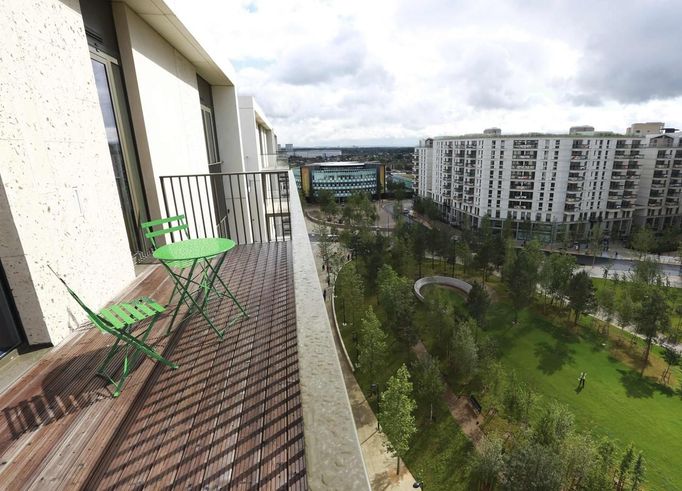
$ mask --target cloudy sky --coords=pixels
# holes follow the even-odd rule
[[[562,132],[572,125],[589,124],[603,130],[624,131],[631,121],[663,121],[669,126],[682,127],[682,3],[678,0],[570,0],[478,0],[474,1],[444,0],[269,0],[255,1],[219,0],[178,1],[178,14],[203,43],[218,44],[234,65],[241,94],[254,95],[276,128],[279,142],[299,146],[388,144],[413,146],[420,137],[477,132],[494,125],[506,132],[539,131]]]

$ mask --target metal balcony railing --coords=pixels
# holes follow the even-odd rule
[[[262,242],[284,241],[291,238],[290,193],[288,171],[266,171],[265,172],[221,173],[161,176],[160,181],[165,213],[168,217],[184,214],[188,220],[190,238],[208,237],[223,237],[230,238],[239,244]],[[171,241],[179,240],[181,236],[171,233]]]

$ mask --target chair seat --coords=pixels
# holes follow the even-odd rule
[[[145,296],[136,299],[129,302],[118,303],[107,307],[101,310],[98,315],[108,322],[115,329],[119,330],[151,317],[166,310],[165,308],[153,299]]]

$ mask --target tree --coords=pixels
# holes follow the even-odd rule
[[[532,247],[528,246],[520,250],[515,251],[505,263],[505,270],[503,278],[507,286],[512,303],[515,309],[515,314],[514,323],[518,318],[518,311],[523,309],[530,304],[537,286],[541,258]]]
[[[473,331],[477,328],[474,321],[472,326],[472,321],[468,321],[457,326],[454,331],[451,343],[451,363],[458,379],[462,382],[467,382],[473,377],[477,370],[478,366],[478,348],[474,338]]]
[[[363,316],[363,302],[361,301],[364,297],[364,283],[361,276],[358,271],[355,263],[351,262],[344,267],[343,274],[344,272],[343,280],[338,286],[338,294],[343,298],[344,322],[349,322],[355,327],[355,323],[360,321]]]
[[[505,489],[516,491],[521,490],[560,490],[562,483],[562,462],[560,456],[556,453],[539,444],[532,441],[522,441],[510,452],[507,462],[505,476]]]
[[[681,357],[680,353],[672,346],[664,346],[663,359],[668,364],[662,376],[663,382],[667,384],[669,380],[671,372],[671,367],[679,365]]]
[[[465,241],[459,241],[456,245],[456,255],[461,259],[462,263],[465,273],[469,272],[470,269],[473,263],[473,258],[471,254],[471,251],[468,245]]]
[[[603,437],[596,445],[595,449],[597,456],[593,470],[584,489],[592,489],[596,490],[609,489],[613,488],[613,475],[612,470],[614,466],[616,451],[616,445],[607,437]]]
[[[552,303],[556,300],[560,301],[567,295],[569,282],[576,268],[576,261],[574,255],[553,253],[545,257],[540,269],[539,276],[540,283],[545,293],[552,297]]]
[[[616,490],[623,490],[626,483],[627,477],[630,471],[632,464],[634,456],[634,450],[632,444],[630,444],[623,455],[618,469],[616,486]]]
[[[359,351],[358,359],[361,373],[366,375],[373,380],[375,375],[376,368],[382,366],[387,350],[387,334],[382,330],[381,325],[370,305],[361,323],[358,335]]]
[[[645,337],[646,347],[643,359],[641,374],[643,373],[648,363],[651,345],[655,337],[660,333],[666,333],[670,328],[669,306],[664,295],[659,287],[639,285],[644,292],[643,300],[634,306],[633,322],[637,333]]]
[[[603,247],[604,234],[602,229],[600,225],[597,225],[592,231],[589,244],[592,257],[592,266],[594,266],[596,260],[596,256],[600,253]]]
[[[633,469],[632,478],[632,482],[631,491],[637,491],[644,480],[645,474],[645,461],[643,456],[641,452],[638,455],[638,456]]]
[[[378,418],[380,425],[387,438],[385,445],[391,454],[397,458],[397,475],[400,471],[400,459],[409,449],[411,438],[417,430],[414,415],[416,404],[413,398],[413,386],[411,382],[409,373],[404,363],[388,381],[386,390],[382,394],[381,403]]]
[[[632,235],[630,240],[630,244],[631,248],[641,253],[645,253],[651,251],[653,247],[655,242],[655,238],[653,233],[649,228],[643,227],[636,230]]]
[[[574,433],[567,436],[562,443],[560,450],[561,459],[564,465],[564,475],[563,479],[564,489],[606,489],[606,486],[595,486],[592,484],[602,480],[600,475],[601,471],[599,467],[599,456],[593,440],[587,435]]]
[[[412,336],[411,325],[415,309],[415,300],[413,286],[413,282],[404,276],[400,276],[388,265],[383,265],[379,271],[377,282],[378,290],[378,298],[386,315],[390,326],[395,329],[403,339],[411,341]]]
[[[330,190],[324,189],[316,191],[316,199],[320,205],[320,209],[328,218],[338,213],[338,208],[335,197],[334,193]]]
[[[480,490],[490,491],[494,490],[501,474],[505,466],[503,442],[495,436],[492,436],[483,440],[480,445],[479,450],[475,455],[473,464],[470,471],[470,475],[472,482]]]
[[[449,363],[449,346],[455,324],[455,313],[448,298],[448,294],[442,289],[433,289],[428,291],[425,296],[426,318],[428,325],[432,327],[435,333],[436,346],[435,347],[435,354],[441,354]]]
[[[560,449],[565,439],[572,433],[574,426],[574,415],[564,406],[554,402],[545,407],[541,413],[534,426],[532,436],[533,440],[542,445],[553,448],[556,452]]]
[[[605,317],[605,332],[608,338],[609,326],[616,312],[616,296],[613,289],[610,285],[606,285],[596,291],[595,296],[596,304]]]
[[[418,397],[429,405],[430,409],[430,420],[433,420],[433,404],[439,400],[444,392],[445,388],[438,365],[434,359],[429,355],[425,354],[414,364],[413,377],[416,385],[416,389]]]
[[[573,275],[569,283],[568,295],[570,308],[575,312],[574,326],[576,324],[580,314],[592,311],[595,305],[595,300],[594,287],[590,277],[585,271],[581,271]]]
[[[486,290],[482,284],[474,280],[471,290],[468,295],[467,300],[467,308],[474,319],[478,322],[479,326],[483,326],[485,321],[485,317],[490,304],[490,298]]]
[[[508,415],[513,419],[519,421],[527,421],[530,413],[530,409],[537,400],[537,396],[526,383],[519,378],[515,371],[512,371],[507,378],[502,396],[502,402]]]
[[[418,274],[420,278],[422,274],[422,266],[427,247],[426,230],[422,225],[418,225],[411,227],[412,232],[411,237],[412,251],[414,259],[418,266]]]

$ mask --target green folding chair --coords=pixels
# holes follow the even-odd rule
[[[156,238],[162,236],[175,233],[179,233],[181,240],[190,240],[189,229],[184,213],[176,216],[140,223],[146,238],[149,239],[154,249],[158,249]],[[193,261],[175,261],[165,265],[174,269],[184,270],[193,266]],[[165,307],[170,306],[176,294],[181,294],[180,288],[177,282],[175,282],[171,295]],[[180,305],[179,303],[175,309],[169,326],[168,333],[174,324]]]
[[[165,358],[146,342],[149,335],[158,318],[166,309],[150,297],[144,296],[128,302],[123,302],[106,307],[97,314],[92,311],[52,268],[47,266],[64,285],[69,293],[87,314],[89,318],[101,332],[110,334],[116,338],[105,359],[97,370],[97,374],[115,386],[113,397],[119,397],[125,382],[135,365],[141,353],[154,360],[162,363],[172,369],[177,369],[178,365]],[[122,350],[124,354],[120,376],[116,379],[106,371],[114,356]],[[133,327],[141,322],[149,320],[146,328],[136,335],[132,333]]]

